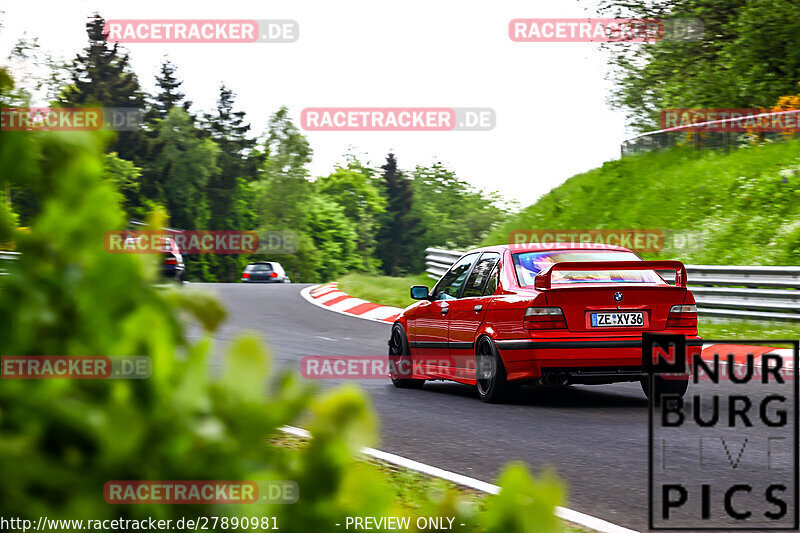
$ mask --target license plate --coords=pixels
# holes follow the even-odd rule
[[[591,323],[592,327],[644,327],[644,312],[608,312],[606,313],[591,313]]]

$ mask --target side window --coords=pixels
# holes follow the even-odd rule
[[[433,300],[444,300],[457,298],[458,294],[466,279],[467,274],[472,264],[479,254],[475,253],[461,258],[442,278],[436,285],[433,296]]]
[[[498,253],[488,252],[482,255],[473,269],[470,275],[465,288],[463,297],[471,297],[482,296],[484,293],[484,287],[491,272],[500,257]]]
[[[484,296],[488,296],[493,295],[496,291],[499,284],[499,277],[501,265],[498,261],[488,278],[483,294]]]

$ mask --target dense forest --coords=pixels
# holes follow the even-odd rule
[[[0,104],[5,107],[31,106],[36,92],[47,95],[47,105],[65,107],[135,108],[141,110],[141,126],[133,131],[120,131],[110,138],[105,153],[105,176],[114,183],[129,220],[147,220],[153,212],[163,211],[169,228],[188,230],[291,230],[297,234],[297,253],[267,257],[263,255],[186,255],[187,279],[203,281],[235,281],[249,260],[279,260],[295,282],[331,280],[348,271],[381,272],[392,275],[423,271],[426,246],[468,247],[479,242],[490,229],[506,218],[514,204],[504,201],[498,194],[477,189],[438,162],[404,171],[396,154],[388,153],[382,163],[370,164],[349,153],[325,176],[311,176],[308,167],[314,156],[306,138],[291,119],[288,108],[279,107],[269,118],[265,132],[253,132],[245,111],[238,108],[234,89],[221,83],[215,110],[195,111],[191,99],[184,93],[177,66],[165,57],[155,80],[156,94],[146,94],[130,64],[129,52],[104,38],[104,19],[97,13],[87,23],[88,45],[70,62],[57,61],[40,47],[36,39],[25,38],[16,44],[8,63],[16,85],[0,91]],[[39,200],[29,187],[15,185],[6,192],[21,228],[39,211]],[[29,65],[38,65],[35,73],[30,72]]]

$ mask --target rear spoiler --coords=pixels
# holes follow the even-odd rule
[[[551,276],[554,271],[600,271],[623,270],[673,270],[677,273],[675,286],[685,288],[687,284],[686,268],[682,262],[671,260],[663,260],[661,261],[602,261],[592,262],[568,261],[555,263],[547,269],[542,271],[535,277],[534,288],[538,290],[546,290],[551,289]]]

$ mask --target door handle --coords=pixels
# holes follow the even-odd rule
[[[474,311],[476,312],[480,312],[482,309],[482,305],[479,304],[474,306]]]
[[[443,314],[447,314],[449,310],[449,308],[448,307],[444,307],[441,309],[441,313]]]

